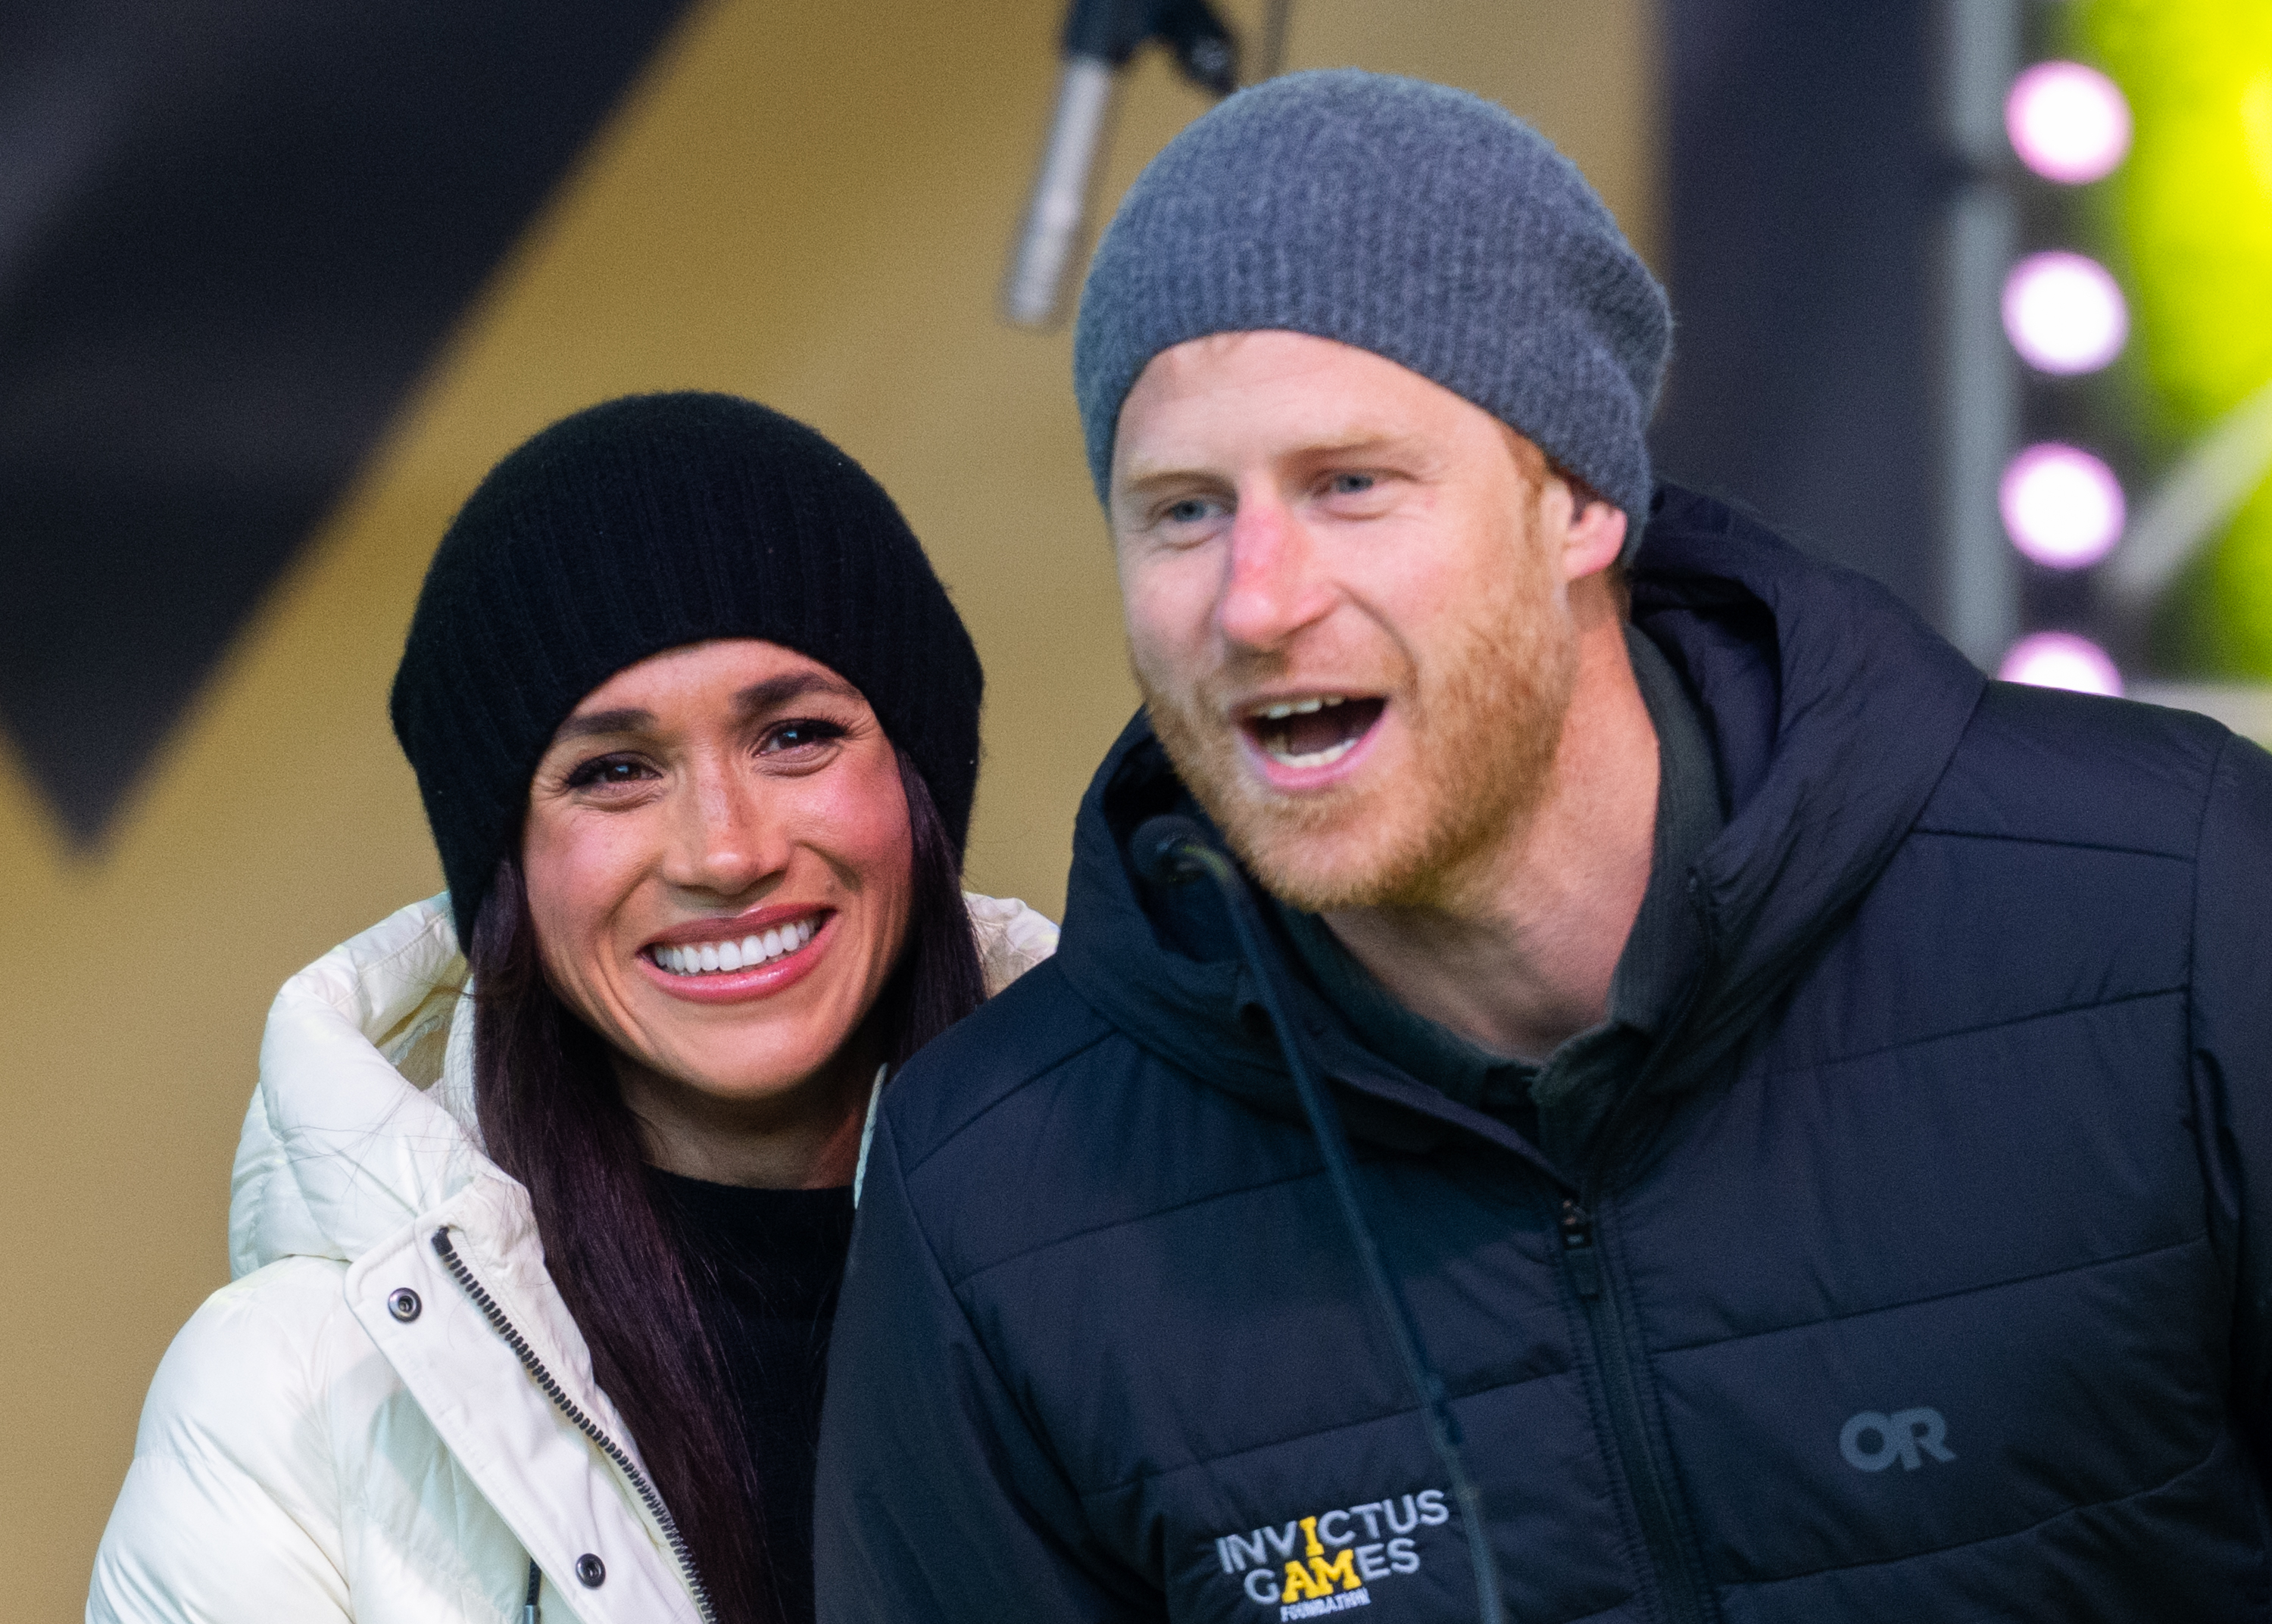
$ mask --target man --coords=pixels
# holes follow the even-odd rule
[[[2272,1606],[2265,1473],[2272,1260],[2272,758],[2200,717],[1987,682],[1889,597],[1696,495],[1651,489],[1641,436],[1667,347],[1663,301],[1577,172],[1507,114],[1445,88],[1344,72],[1274,80],[1192,125],[1138,182],[1098,251],[1080,312],[1076,380],[1146,702],[1081,807],[1061,952],[916,1061],[883,1094],[832,1365],[818,1511],[823,1620],[1296,1620],[1363,1606],[1383,1620],[1477,1617],[1459,1502],[1341,1218],[1258,989],[1211,888],[1147,884],[1132,832],[1159,812],[1202,813],[1256,884],[1296,1014],[1356,1151],[1358,1195],[1455,1416],[1509,1620],[2237,1620]]]

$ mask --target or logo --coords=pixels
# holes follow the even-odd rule
[[[1906,1471],[1919,1469],[1925,1456],[1940,1464],[1954,1461],[1956,1455],[1946,1446],[1947,1421],[1938,1410],[1920,1406],[1891,1413],[1865,1412],[1853,1416],[1843,1425],[1839,1441],[1841,1453],[1849,1464],[1864,1472],[1883,1471],[1898,1458]]]
[[[1275,1608],[1281,1624],[1371,1605],[1371,1583],[1420,1571],[1424,1562],[1415,1536],[1418,1529],[1445,1524],[1451,1516],[1442,1491],[1432,1489],[1298,1517],[1282,1525],[1217,1537],[1213,1543],[1223,1574],[1237,1576],[1248,1599]]]

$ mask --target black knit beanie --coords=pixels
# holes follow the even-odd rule
[[[465,943],[499,860],[517,839],[533,775],[557,727],[587,694],[617,672],[653,654],[709,638],[759,638],[804,653],[855,684],[922,776],[960,853],[966,839],[976,777],[983,671],[960,618],[895,505],[869,473],[817,432],[764,406],[727,395],[688,392],[629,397],[596,406],[554,424],[506,457],[475,490],[444,536],[424,580],[391,697],[392,726],[415,771]]]

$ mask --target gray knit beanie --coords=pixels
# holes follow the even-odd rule
[[[1153,356],[1185,340],[1218,332],[1284,330],[1334,339],[1376,353],[1436,382],[1510,425],[1630,517],[1629,549],[1646,519],[1652,486],[1644,433],[1663,373],[1671,320],[1664,295],[1579,170],[1525,123],[1480,97],[1438,85],[1348,69],[1285,75],[1237,93],[1185,128],[1146,168],[1120,205],[1088,272],[1077,324],[1073,373],[1098,498],[1106,499],[1117,422],[1127,393]]]

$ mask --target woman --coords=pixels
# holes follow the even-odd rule
[[[161,1365],[93,1577],[89,1620],[788,1620],[811,1617],[810,1496],[822,1350],[849,1233],[865,1121],[887,1069],[1054,946],[1054,928],[1018,905],[962,898],[957,879],[975,778],[981,672],[963,626],[898,512],[873,480],[818,435],[759,406],[719,395],[657,395],[611,402],[554,425],[494,469],[444,537],[422,592],[392,699],[395,728],[415,771],[450,889],[338,948],[286,986],[272,1013],[232,1186],[231,1284],[198,1310]]]

